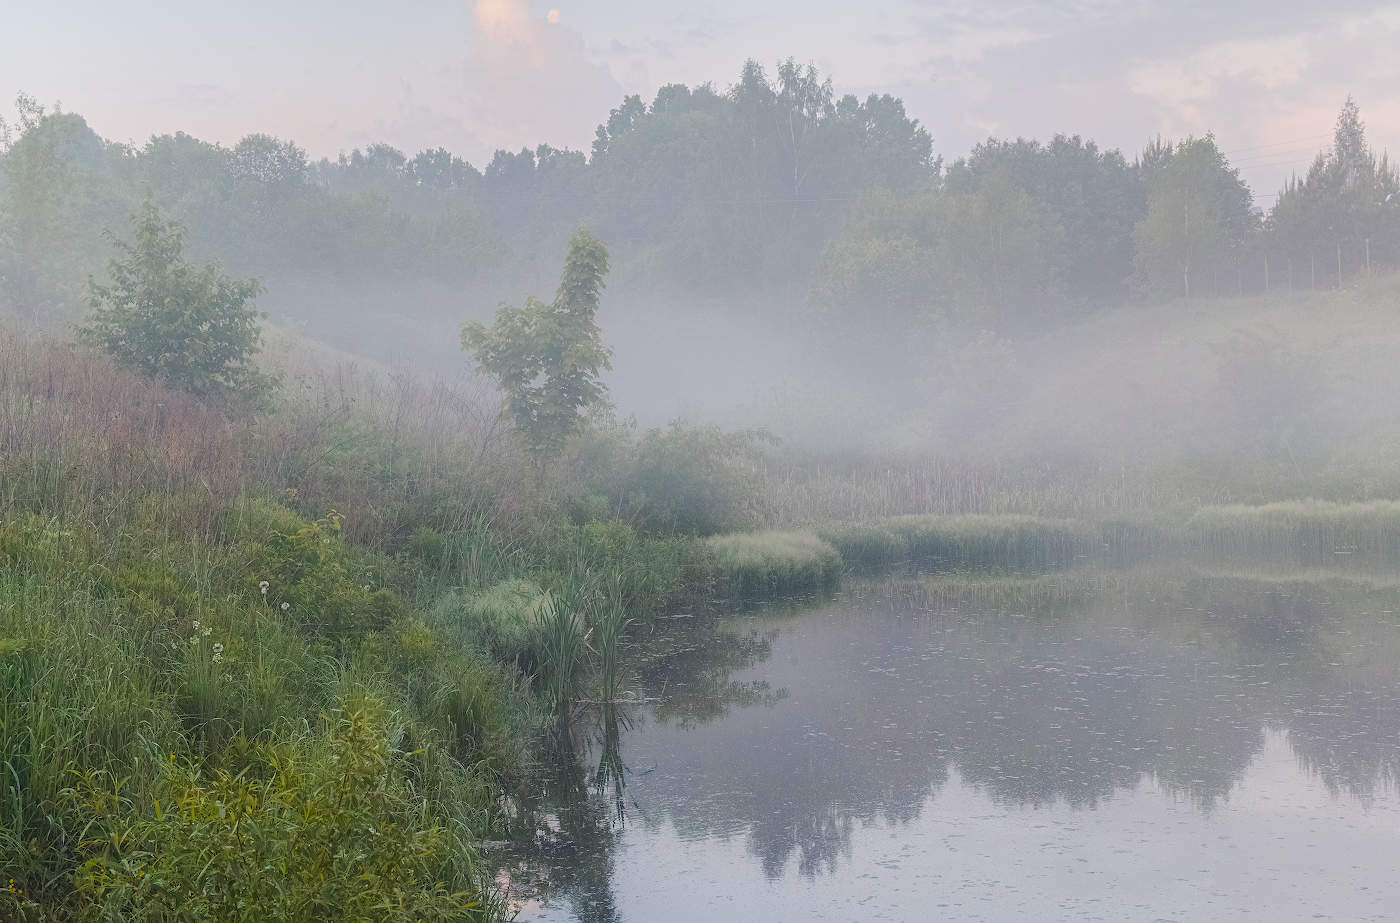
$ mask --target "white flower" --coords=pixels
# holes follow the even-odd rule
[[[285,612],[285,611],[289,610],[290,606],[289,602],[285,601],[281,603],[281,610]]]
[[[206,638],[210,636],[212,632],[212,628],[206,627],[201,632],[202,636]]]
[[[222,653],[215,652],[212,656],[212,662],[217,664],[222,662]]]
[[[201,622],[197,619],[192,621],[192,626],[193,630],[198,631],[201,626]]]
[[[223,644],[216,642],[213,646],[213,651],[215,655],[221,654],[223,650]]]

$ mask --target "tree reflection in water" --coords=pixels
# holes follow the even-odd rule
[[[763,611],[725,619],[701,619],[667,649],[632,651],[639,705],[596,710],[587,734],[556,754],[556,776],[542,802],[560,819],[558,836],[540,840],[551,893],[568,901],[581,920],[612,920],[611,854],[629,823],[647,836],[670,828],[684,841],[741,836],[767,877],[822,877],[838,873],[861,826],[911,824],[954,773],[1000,805],[1092,810],[1117,793],[1150,785],[1210,813],[1228,798],[1272,731],[1284,731],[1301,767],[1341,795],[1365,797],[1400,777],[1400,590],[1352,579],[1282,580],[1271,577],[1154,570],[1137,572],[1071,572],[1037,577],[900,579],[852,587],[840,600],[799,615]]]

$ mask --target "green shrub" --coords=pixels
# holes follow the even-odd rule
[[[314,522],[295,519],[296,528],[287,532],[273,530],[248,550],[254,570],[245,581],[250,593],[259,593],[266,603],[339,645],[363,636],[366,632],[383,629],[408,613],[407,605],[398,594],[377,584],[374,570],[364,561],[356,561],[340,538],[342,517],[334,510]]]
[[[166,920],[409,921],[485,919],[486,911],[470,864],[460,861],[471,853],[438,819],[408,779],[411,756],[390,746],[388,721],[379,703],[367,700],[340,713],[325,738],[251,746],[249,765],[236,772],[171,759],[164,765],[155,808],[149,815],[125,804],[104,778],[85,778],[71,793],[91,816],[103,818],[116,834],[87,846],[97,854],[76,875],[78,893],[92,906],[92,918],[161,921]],[[457,867],[443,860],[448,854],[459,858]]]
[[[608,491],[618,498],[621,513],[647,531],[660,534],[709,535],[755,527],[762,518],[763,496],[760,492],[759,471],[762,435],[745,431],[727,433],[716,426],[686,426],[675,422],[666,430],[647,430],[620,474],[609,472]]]
[[[758,532],[714,536],[706,540],[716,585],[720,591],[745,595],[807,591],[829,586],[838,580],[842,565],[840,556],[832,546],[814,534],[802,532]]]

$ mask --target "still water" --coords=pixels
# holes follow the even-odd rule
[[[1379,919],[1400,917],[1400,796],[1400,590],[1364,578],[1303,575],[1287,579],[1181,571],[1076,573],[1024,578],[903,578],[848,586],[837,599],[806,607],[684,620],[666,650],[639,650],[634,686],[645,701],[612,715],[589,715],[538,811],[536,844],[501,875],[520,896],[521,921],[1064,919],[1072,920]]]

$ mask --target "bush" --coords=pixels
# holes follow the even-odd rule
[[[759,521],[762,501],[757,474],[760,458],[760,435],[752,432],[726,433],[716,426],[688,427],[674,422],[669,429],[647,431],[638,445],[634,461],[614,490],[621,499],[622,512],[647,531],[703,536],[754,527]]]
[[[259,504],[261,511],[273,513],[272,521],[295,527],[286,532],[273,527],[248,549],[254,570],[247,579],[250,593],[259,593],[265,602],[341,646],[374,630],[381,630],[408,614],[407,604],[393,591],[379,586],[373,569],[365,560],[356,560],[339,538],[343,519],[334,509],[320,519],[309,523],[285,511]],[[380,561],[383,567],[391,566],[388,561]]]
[[[93,917],[136,921],[269,919],[296,921],[413,921],[485,919],[486,913],[473,869],[444,863],[443,855],[468,856],[467,848],[436,820],[426,801],[409,782],[410,755],[390,746],[388,720],[378,702],[368,700],[345,709],[323,739],[251,746],[250,765],[235,773],[171,759],[166,765],[154,814],[133,821],[127,808],[120,817],[105,817],[117,833],[111,841],[89,844],[98,854],[76,874],[78,892],[94,907]],[[71,792],[98,818],[125,807],[102,780],[89,778]]]
[[[183,259],[183,230],[178,222],[165,220],[149,199],[140,215],[133,217],[134,242],[116,241],[116,246],[125,258],[110,262],[111,285],[90,284],[92,311],[79,336],[84,343],[108,353],[120,367],[135,369],[172,387],[198,395],[231,396],[247,399],[264,397],[273,382],[255,368],[251,360],[261,346],[260,315],[247,304],[261,291],[257,280],[232,280],[212,264],[198,269]]]

